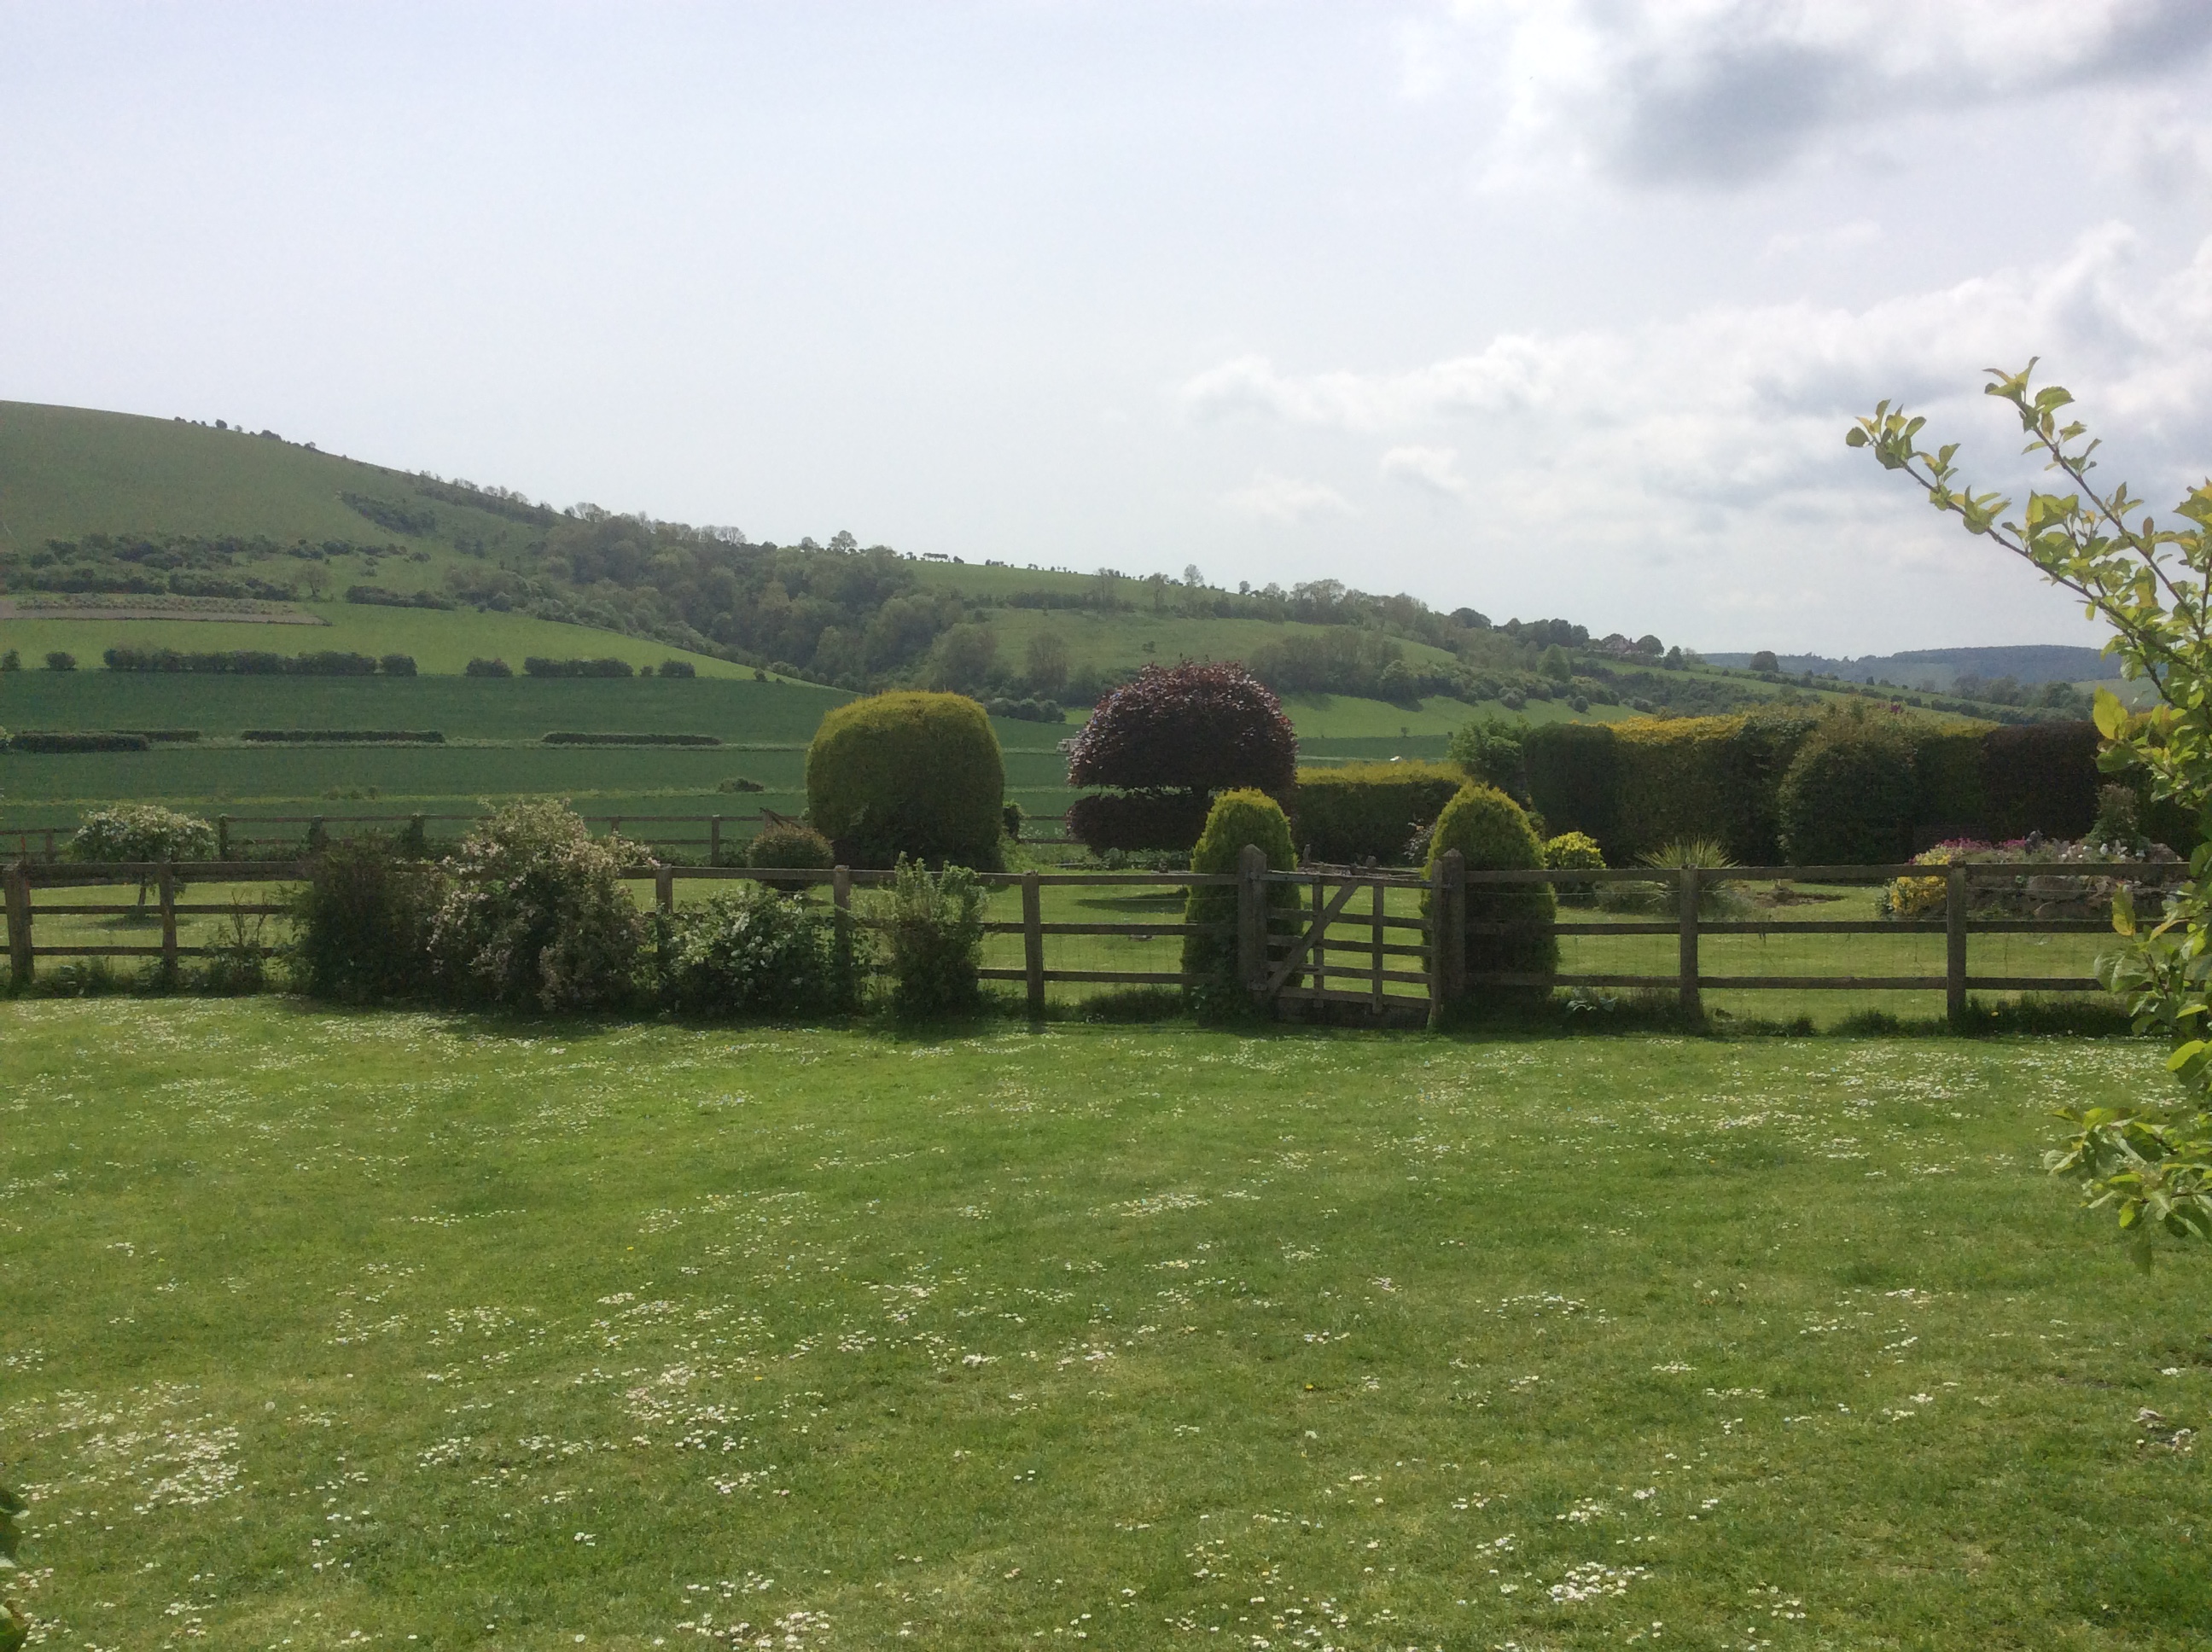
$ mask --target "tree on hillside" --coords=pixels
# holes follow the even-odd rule
[[[1778,659],[1772,650],[1761,650],[1753,653],[1748,663],[1748,669],[1755,672],[1775,672],[1779,671]]]
[[[1041,695],[1057,696],[1066,686],[1070,671],[1070,657],[1065,639],[1056,631],[1041,631],[1030,638],[1024,653],[1024,676],[1031,692]]]
[[[1993,371],[1985,391],[2014,408],[2028,444],[2071,491],[2031,491],[2024,512],[2008,519],[2013,501],[1976,489],[1957,472],[1955,442],[1930,452],[1917,445],[1924,422],[1884,401],[1848,432],[1846,440],[1924,487],[1930,503],[2020,557],[2082,600],[2086,614],[2113,629],[2106,651],[2118,657],[2126,678],[2150,682],[2157,704],[2135,714],[2107,689],[2096,690],[2094,719],[2106,742],[2103,767],[2147,770],[2155,795],[2178,802],[2203,820],[2212,798],[2212,479],[2197,485],[2172,512],[2185,525],[2160,527],[2123,481],[2106,492],[2090,482],[2098,443],[2079,420],[2060,421],[2073,398],[2061,386],[2033,386],[2033,361],[2018,374]],[[2130,996],[2138,1029],[2159,1028],[2174,1044],[2168,1064],[2183,1084],[2183,1099],[2063,1109],[2075,1132],[2049,1168],[2081,1183],[2087,1203],[2112,1206],[2139,1260],[2147,1266],[2156,1232],[2212,1241],[2212,842],[2192,854],[2187,882],[2154,926],[2139,929],[2124,890],[2115,898],[2114,926],[2132,943],[2101,969],[2109,987]]]

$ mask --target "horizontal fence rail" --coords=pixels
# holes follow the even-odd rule
[[[1051,986],[1191,987],[1191,978],[1155,954],[1118,969],[1079,950],[1083,942],[1184,943],[1207,933],[1225,934],[1242,982],[1257,1002],[1294,1015],[1303,1005],[1333,1006],[1376,1019],[1435,1017],[1446,1004],[1486,989],[1624,988],[1670,991],[1694,1017],[1707,990],[1942,992],[1955,1014],[1972,992],[2083,992],[2100,989],[2093,976],[1970,973],[1969,943],[1973,936],[2062,936],[2109,932],[2108,920],[2075,914],[1973,916],[1975,899],[1999,894],[2081,907],[2127,885],[2144,914],[2186,875],[2181,862],[1957,864],[1943,865],[1504,870],[1467,869],[1449,853],[1427,872],[1361,866],[1272,871],[1256,849],[1231,873],[1024,871],[978,875],[986,890],[1018,893],[1020,917],[988,917],[986,938],[1021,937],[1020,966],[986,957],[984,980],[1023,983],[1030,1012],[1042,1015]],[[33,981],[40,959],[150,958],[173,971],[184,958],[275,951],[247,926],[291,910],[284,900],[183,899],[189,884],[297,885],[311,875],[313,861],[230,859],[192,863],[64,863],[22,859],[6,871],[6,931],[12,980],[19,987]],[[1947,938],[1942,973],[1720,974],[1705,968],[1700,944],[1722,937],[1936,935]],[[1711,884],[1884,884],[1900,877],[1942,883],[1942,916],[1894,919],[1715,918],[1700,913],[1700,895]],[[1675,969],[1663,974],[1608,970],[1470,970],[1468,944],[1540,932],[1560,938],[1675,937]],[[853,892],[890,884],[896,874],[854,867],[761,869],[647,860],[622,869],[626,880],[652,884],[654,908],[673,914],[678,884],[759,880],[786,890],[825,886],[838,923],[881,928],[887,920],[853,904]],[[1657,886],[1673,917],[1523,923],[1468,920],[1470,897],[1545,884],[1572,891],[1621,882]],[[1159,914],[1122,920],[1043,915],[1047,890],[1111,891],[1164,902]],[[158,942],[127,945],[63,937],[42,944],[40,923],[131,914],[158,927]],[[1217,925],[1190,920],[1176,900],[1194,890],[1234,890],[1235,916]],[[232,918],[232,934],[220,944],[186,944],[180,919]],[[66,891],[123,886],[139,892],[136,905],[68,899]]]

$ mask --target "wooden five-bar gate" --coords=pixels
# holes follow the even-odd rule
[[[1053,987],[1152,987],[1191,985],[1181,967],[1109,968],[1063,956],[1071,939],[1178,942],[1208,926],[1187,920],[1115,922],[1045,917],[1045,891],[1057,888],[1171,892],[1234,888],[1233,946],[1237,977],[1255,1000],[1288,1015],[1352,1016],[1379,1021],[1433,1017],[1455,1000],[1492,988],[1604,987],[1671,991],[1692,1017],[1710,990],[1942,991],[1954,1014],[1974,992],[2082,992],[2100,989],[2093,976],[1975,975],[1969,970],[1969,940],[1976,935],[2109,933],[2108,920],[2075,915],[1974,916],[1977,893],[2057,879],[2075,903],[2122,879],[2136,889],[2138,911],[2155,911],[2158,890],[2173,885],[2185,870],[2174,862],[1518,871],[1465,869],[1451,853],[1428,871],[1344,866],[1270,871],[1259,850],[1248,849],[1236,873],[1032,872],[981,876],[987,890],[1018,890],[1020,916],[986,921],[986,935],[1021,937],[1020,963],[986,959],[985,980],[1022,983],[1030,1011],[1042,1014]],[[184,900],[186,884],[295,885],[309,874],[309,862],[45,864],[24,859],[5,873],[6,929],[12,981],[27,986],[43,958],[154,958],[173,973],[183,960],[237,949],[184,943],[179,919],[205,916],[265,919],[289,910],[283,901]],[[1483,892],[1547,883],[1571,889],[1624,881],[1671,887],[1672,914],[1656,919],[1577,918],[1571,907],[1546,927],[1559,938],[1674,937],[1677,968],[1670,973],[1561,971],[1537,974],[1470,969],[1468,948],[1532,926],[1468,920],[1469,905]],[[1729,936],[1891,936],[1941,932],[1947,938],[1942,974],[1709,974],[1700,952],[1706,938]],[[1901,877],[1943,880],[1942,914],[1918,919],[1718,919],[1700,914],[1700,893],[1713,881],[1871,884]],[[853,905],[853,890],[890,882],[892,873],[848,868],[756,870],[651,863],[627,869],[625,877],[652,883],[656,908],[673,912],[679,883],[751,879],[826,885],[839,922],[880,922]],[[37,938],[40,920],[123,915],[119,904],[40,899],[46,893],[121,884],[151,891],[144,914],[159,926],[157,944],[125,944]]]

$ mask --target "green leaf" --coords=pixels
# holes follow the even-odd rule
[[[2129,720],[2128,708],[2112,691],[2100,686],[2094,690],[2093,718],[2099,732],[2107,740],[2119,740]]]

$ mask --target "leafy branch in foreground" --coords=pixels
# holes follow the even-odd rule
[[[2212,794],[2212,635],[2208,635],[2207,589],[2212,587],[2212,479],[2195,486],[2171,513],[2186,525],[2162,527],[2123,482],[2105,493],[2089,480],[2100,444],[2080,420],[2062,419],[2074,398],[2062,386],[2033,386],[2034,361],[2016,374],[1993,369],[1984,392],[2012,405],[2028,439],[2025,452],[2040,455],[2070,492],[2031,491],[2024,512],[2009,519],[2013,501],[1975,488],[1958,474],[1955,442],[1930,452],[1917,446],[1925,421],[1884,401],[1846,434],[1846,441],[1926,488],[1929,503],[2021,558],[2082,600],[2087,615],[2112,627],[2106,651],[2118,659],[2124,678],[2151,683],[2157,704],[2138,714],[2105,688],[2096,690],[2095,721],[2106,743],[2100,764],[2109,771],[2145,769],[2155,795],[2176,800],[2203,821]],[[2199,843],[2191,858],[2186,885],[2168,896],[2156,924],[2139,927],[2124,887],[2115,897],[2113,926],[2130,944],[2099,966],[2108,987],[2128,997],[2138,1030],[2160,1029],[2173,1044],[2167,1065],[2184,1087],[2180,1100],[2062,1110],[2075,1133],[2045,1160],[2052,1172],[2079,1182],[2089,1206],[2112,1206],[2137,1261],[2148,1266],[2156,1233],[2212,1241],[2212,843]]]

